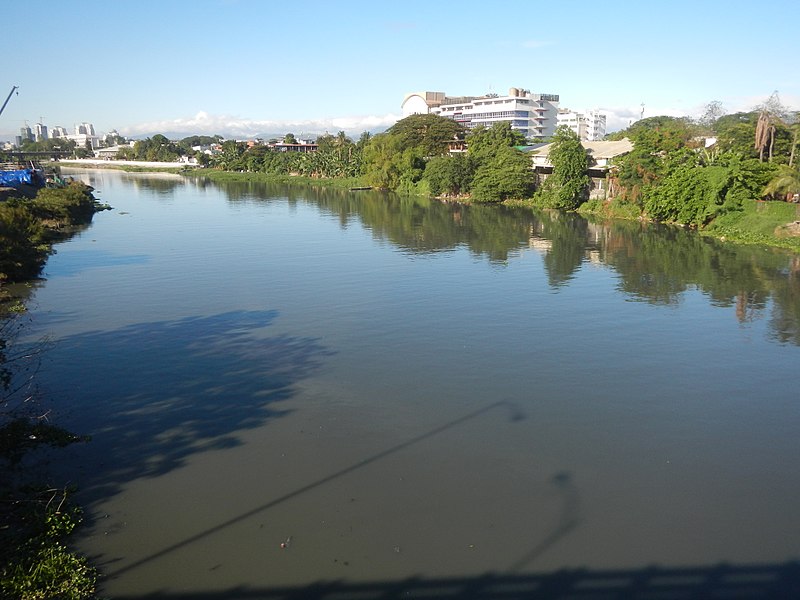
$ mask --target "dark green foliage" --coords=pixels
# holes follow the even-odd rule
[[[148,138],[135,142],[132,148],[121,148],[118,157],[122,159],[164,162],[176,161],[181,156],[186,154],[186,150],[180,145],[172,142],[162,134],[156,134],[152,138]]]
[[[587,173],[588,165],[588,156],[577,135],[570,129],[562,126],[557,129],[553,139],[553,144],[549,153],[549,159],[553,167],[553,173],[549,175],[536,195],[536,199],[542,206],[564,210],[573,210],[586,200],[589,181]]]
[[[473,130],[467,138],[469,156],[476,167],[471,187],[471,198],[477,202],[496,202],[511,199],[522,199],[529,198],[533,192],[534,178],[530,157],[516,148],[524,139],[519,133],[513,130],[509,122],[497,122],[488,128],[480,126]]]
[[[458,153],[448,156],[434,157],[428,161],[425,168],[424,177],[428,182],[431,193],[435,196],[445,195],[456,196],[470,192],[475,171],[475,161],[471,156],[465,153]]]
[[[12,199],[0,204],[0,283],[4,280],[17,281],[34,277],[39,273],[43,264],[50,252],[50,247],[46,240],[47,227],[56,229],[90,222],[93,214],[108,207],[100,205],[93,196],[89,187],[79,182],[73,182],[62,188],[42,188],[34,199]]]
[[[68,185],[58,188],[46,188],[39,190],[38,194],[29,204],[32,213],[39,219],[59,222],[59,226],[83,224],[90,222],[93,214],[102,208],[91,193],[91,188],[79,181],[72,181]]]
[[[373,137],[364,150],[364,167],[366,183],[375,187],[396,190],[403,185],[408,186],[420,180],[425,167],[422,147],[412,146],[405,146],[400,138],[387,132]]]
[[[470,155],[477,161],[481,161],[492,156],[496,152],[498,148],[520,146],[525,144],[525,138],[520,132],[513,130],[509,122],[498,122],[489,127],[481,125],[470,131],[467,140]]]
[[[608,140],[619,140],[627,138],[633,141],[635,145],[645,147],[652,152],[670,152],[685,147],[692,147],[694,138],[699,134],[700,130],[690,119],[665,116],[656,116],[637,121],[626,129],[609,135]]]
[[[0,284],[5,279],[16,281],[33,277],[39,273],[49,253],[49,247],[42,242],[43,227],[40,221],[22,201],[10,202],[0,204]]]
[[[533,192],[534,182],[534,175],[531,165],[530,157],[524,153],[512,147],[503,146],[496,149],[493,154],[483,159],[476,170],[472,184],[472,199],[476,202],[494,202],[512,199],[522,199],[529,198]]]
[[[656,220],[703,226],[712,220],[715,216],[731,210],[741,209],[741,196],[737,194],[732,169],[722,166],[700,167],[684,166],[674,170],[659,185],[648,188],[645,193],[643,205],[647,215]]]
[[[222,143],[223,137],[219,135],[210,136],[204,135],[194,135],[181,139],[177,144],[187,153],[189,153],[193,147],[202,146],[209,146]]]
[[[449,142],[455,139],[463,139],[464,129],[462,125],[453,120],[433,114],[416,114],[400,120],[387,130],[386,134],[397,139],[401,148],[405,149],[413,147],[419,150],[423,156],[430,157],[444,154],[449,149]]]

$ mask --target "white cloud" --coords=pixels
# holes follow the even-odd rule
[[[552,44],[552,42],[541,40],[526,40],[521,43],[521,47],[528,49],[534,49],[543,47],[548,46]]]
[[[263,120],[247,119],[226,115],[214,115],[201,111],[192,117],[146,122],[118,129],[121,134],[129,137],[133,136],[150,135],[162,132],[208,135],[219,134],[228,137],[246,138],[265,133],[274,133],[291,132],[297,135],[304,134],[335,133],[341,130],[352,136],[360,135],[364,131],[388,128],[402,117],[396,114],[355,116],[301,120]]]

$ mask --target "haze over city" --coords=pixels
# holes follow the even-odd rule
[[[82,122],[92,122],[99,133],[114,130],[129,138],[163,132],[247,137],[266,132],[322,133],[343,130],[350,135],[387,128],[402,117],[400,107],[405,93],[428,90],[452,95],[505,94],[511,85],[559,95],[562,108],[600,109],[607,115],[609,132],[620,129],[644,115],[699,116],[705,104],[717,99],[726,112],[749,110],[776,91],[784,105],[800,110],[800,84],[792,67],[796,40],[778,27],[800,20],[800,4],[793,0],[769,0],[759,3],[678,0],[643,4],[617,0],[600,3],[572,0],[510,8],[472,0],[455,4],[412,1],[396,4],[349,0],[334,3],[315,0],[293,3],[251,0],[202,0],[190,3],[141,0],[120,2],[43,0],[34,12],[19,2],[5,7],[7,45],[23,67],[7,71],[3,99],[13,86],[20,87],[0,117],[0,140],[12,140],[22,126],[40,122],[69,129]]]

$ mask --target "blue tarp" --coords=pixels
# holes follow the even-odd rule
[[[18,170],[4,170],[0,171],[0,187],[10,187],[19,188],[22,184],[26,184],[39,187],[44,186],[44,178],[41,172],[34,169],[20,169]]]

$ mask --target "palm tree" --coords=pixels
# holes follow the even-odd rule
[[[771,179],[765,187],[762,194],[764,196],[781,196],[785,199],[790,196],[794,196],[800,194],[800,170],[785,165],[781,165],[775,176]]]
[[[759,115],[756,127],[754,148],[759,151],[759,159],[762,163],[764,159],[764,152],[769,146],[769,163],[772,159],[772,152],[775,134],[776,129],[771,116],[765,109]]]

